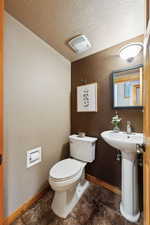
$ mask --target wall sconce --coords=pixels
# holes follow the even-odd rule
[[[131,43],[126,45],[121,48],[119,53],[121,58],[130,62],[143,50],[143,44],[140,42],[136,42],[138,43]]]

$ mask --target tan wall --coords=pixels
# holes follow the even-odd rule
[[[4,126],[5,159],[4,157],[5,173],[5,216],[9,215],[18,207],[39,191],[48,178],[49,168],[57,161],[61,158],[63,147],[68,140],[68,136],[70,132],[70,62],[68,61],[38,37],[9,15],[5,13],[5,43],[4,52],[5,56],[4,75],[4,113],[5,117]],[[43,151],[41,163],[28,169],[26,167],[26,151],[38,146],[42,146]]]

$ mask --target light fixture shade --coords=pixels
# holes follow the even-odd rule
[[[143,44],[140,42],[136,42],[138,43],[133,43],[127,44],[127,45],[122,47],[120,50],[120,57],[126,60],[131,61],[135,57],[141,52],[143,48]]]

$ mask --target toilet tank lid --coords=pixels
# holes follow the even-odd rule
[[[79,135],[74,134],[72,135],[70,135],[69,138],[71,140],[77,140],[82,141],[89,142],[93,143],[97,141],[97,138],[95,137],[87,137],[89,136],[81,137],[77,136]]]

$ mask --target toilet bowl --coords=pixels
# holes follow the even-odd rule
[[[51,207],[55,214],[59,216],[59,217],[66,218],[68,215],[72,210],[82,195],[89,185],[89,182],[85,180],[84,173],[85,175],[85,167],[88,162],[92,162],[95,158],[95,143],[97,139],[97,138],[90,137],[86,137],[86,136],[82,138],[77,135],[71,135],[70,137],[69,135],[70,151],[70,155],[72,158],[65,159],[58,162],[50,169],[49,174],[49,183],[51,187],[55,192]]]
[[[86,163],[81,161],[70,158],[60,161],[54,165],[50,171],[49,176],[49,183],[51,187],[55,192],[55,193],[52,204],[52,209],[56,215],[60,216],[58,217],[66,218],[68,214],[72,211],[73,208],[80,198],[82,194],[88,186],[88,182],[84,180],[84,169],[86,165]]]

